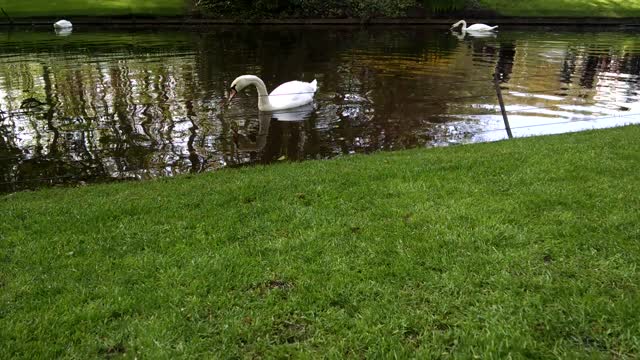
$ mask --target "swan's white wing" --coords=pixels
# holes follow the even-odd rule
[[[467,31],[490,31],[496,28],[498,27],[496,26],[493,27],[485,24],[474,24],[466,28]]]
[[[72,27],[72,23],[66,20],[60,20],[55,23],[54,24],[54,28],[63,29],[70,28]]]
[[[298,81],[292,81],[282,84],[272,91],[269,96],[269,100],[274,110],[292,108],[307,104],[313,101],[313,96],[317,89],[317,83],[315,79],[314,81],[310,83]]]

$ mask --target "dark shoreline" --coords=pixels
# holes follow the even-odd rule
[[[65,18],[77,25],[90,26],[97,25],[101,26],[112,25],[155,25],[178,26],[227,25],[414,25],[437,26],[450,25],[460,19],[459,17],[437,18],[377,18],[366,20],[356,18],[310,19],[302,18],[292,19],[244,19],[246,20],[192,17],[133,17],[129,16],[119,17],[86,17],[73,16]],[[481,18],[466,18],[468,23],[487,23],[495,25],[532,26],[546,26],[550,25],[571,26],[640,26],[640,18],[579,18],[557,17],[534,17],[530,18],[518,17],[485,17]],[[39,17],[37,18],[17,18],[9,22],[6,18],[0,21],[0,27],[21,26],[49,26],[62,17]]]

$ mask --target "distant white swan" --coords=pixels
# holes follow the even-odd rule
[[[72,28],[72,24],[70,21],[64,20],[60,20],[56,22],[53,25],[55,29],[67,29]]]
[[[462,24],[462,28],[460,29],[464,32],[465,31],[471,32],[476,31],[491,31],[497,28],[499,26],[492,26],[494,27],[484,24],[474,24],[468,27],[467,28],[467,24],[465,20],[461,20],[451,26],[451,30]]]
[[[244,88],[250,85],[254,85],[258,92],[258,107],[260,111],[273,111],[293,108],[308,104],[313,101],[314,94],[317,90],[317,80],[310,82],[292,81],[281,84],[269,94],[264,83],[259,77],[252,75],[243,75],[238,77],[232,82],[228,102],[240,91]]]

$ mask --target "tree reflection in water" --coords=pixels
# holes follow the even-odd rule
[[[180,33],[143,31],[98,33],[75,32],[63,38],[51,33],[14,31],[0,37],[0,192],[5,192],[51,184],[140,179],[250,164],[325,158],[342,154],[495,139],[482,135],[498,122],[491,74],[497,71],[516,127],[551,120],[565,120],[623,112],[640,112],[637,90],[640,70],[640,46],[634,35],[617,32],[567,32],[554,34],[551,40],[545,31],[509,32],[503,30],[493,38],[457,37],[443,31],[420,28],[289,27],[239,28],[220,27]],[[229,108],[221,105],[230,80],[245,72],[261,76],[269,88],[292,79],[320,80],[314,108],[294,120],[258,112],[255,106],[255,91],[242,94]],[[547,110],[519,111],[531,107]]]

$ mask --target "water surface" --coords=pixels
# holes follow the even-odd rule
[[[497,72],[508,112],[513,137],[574,131],[640,122],[640,99],[638,95],[640,68],[640,43],[637,32],[620,29],[502,29],[496,36],[474,37],[426,27],[244,27],[238,26],[159,31],[139,30],[95,31],[76,29],[70,34],[56,34],[51,31],[20,30],[0,33],[0,192],[50,185],[149,178],[253,164],[330,158],[338,155],[506,139],[507,132],[497,104],[493,75]],[[288,80],[318,80],[320,89],[313,106],[281,114],[258,113],[255,89],[244,91],[226,108],[222,103],[231,80],[242,74],[260,75],[270,89]]]

